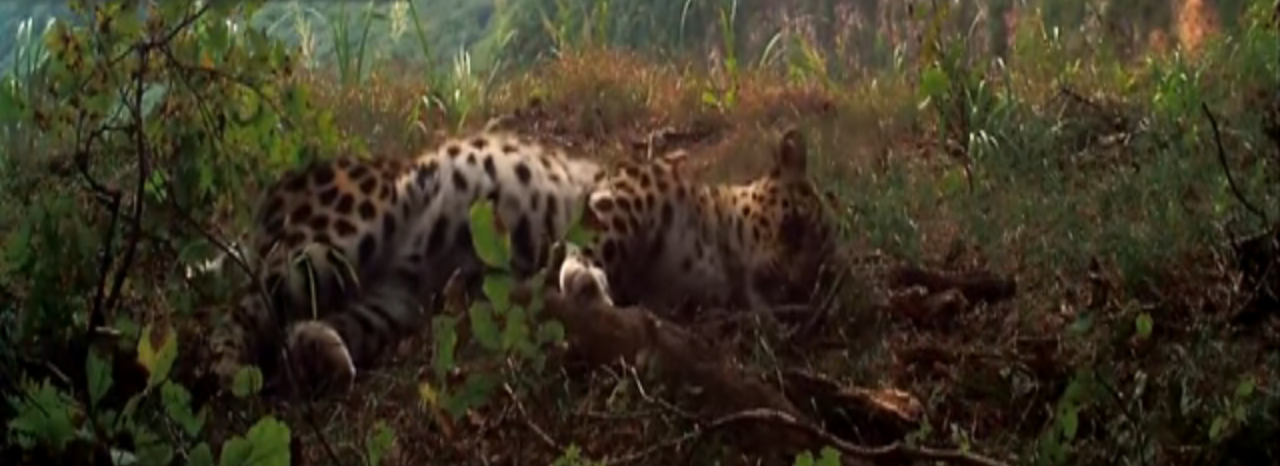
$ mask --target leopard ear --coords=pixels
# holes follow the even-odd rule
[[[671,164],[673,166],[678,166],[684,163],[689,157],[688,151],[684,149],[677,149],[663,154],[658,158],[661,160]]]
[[[797,128],[791,127],[784,132],[774,156],[775,172],[780,178],[805,178],[807,169],[807,143],[801,131]]]

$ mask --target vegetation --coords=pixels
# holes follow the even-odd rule
[[[3,5],[13,40],[0,45],[7,68],[0,94],[0,325],[5,464],[310,464],[461,464],[486,459],[568,465],[729,461],[728,437],[698,442],[715,432],[677,407],[677,387],[651,387],[625,371],[598,371],[586,380],[542,368],[564,335],[558,324],[537,319],[539,303],[512,302],[513,279],[502,273],[505,243],[497,225],[478,228],[475,247],[492,267],[483,298],[460,314],[444,312],[433,321],[431,341],[415,340],[351,394],[291,402],[258,396],[263,376],[251,368],[237,378],[233,399],[215,397],[203,374],[201,339],[246,279],[241,266],[206,274],[187,273],[244,234],[256,192],[285,169],[338,154],[408,156],[450,134],[538,100],[527,125],[587,156],[625,158],[649,136],[666,131],[703,135],[690,147],[706,180],[742,180],[762,170],[777,128],[794,122],[811,136],[814,170],[840,199],[852,280],[828,293],[823,324],[803,331],[712,312],[689,327],[711,333],[762,372],[801,367],[862,386],[895,386],[919,398],[924,416],[905,443],[978,452],[1014,464],[1267,464],[1280,461],[1279,280],[1269,271],[1280,255],[1280,4],[1270,0],[895,2],[867,0],[761,1],[450,0],[429,2],[84,2]],[[905,265],[966,277],[986,273],[1017,278],[1017,295],[1005,300],[960,299],[945,307],[921,305],[947,293],[903,288],[892,277]],[[795,455],[794,464],[837,464],[842,453],[832,448]],[[489,206],[477,204],[472,218],[486,226]]]

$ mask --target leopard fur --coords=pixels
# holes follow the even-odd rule
[[[267,189],[257,210],[249,253],[258,259],[256,269],[270,304],[257,292],[243,297],[212,340],[214,371],[226,384],[245,363],[257,364],[268,373],[278,369],[281,342],[288,346],[288,368],[304,384],[331,382],[350,385],[359,369],[370,366],[385,350],[423,322],[430,299],[457,269],[474,276],[484,268],[472,249],[469,211],[474,200],[493,200],[497,221],[511,230],[512,270],[527,276],[545,262],[551,241],[567,229],[574,209],[602,171],[594,162],[571,158],[563,152],[500,129],[493,123],[476,133],[447,140],[414,159],[362,160],[346,157],[320,162],[288,173]]]
[[[689,156],[683,152],[630,162],[610,171],[589,195],[583,219],[595,233],[591,243],[565,261],[562,272],[569,276],[568,268],[600,269],[608,280],[602,281],[613,301],[622,306],[639,304],[659,310],[689,306],[721,305],[760,310],[779,301],[794,300],[817,280],[823,262],[834,248],[835,222],[828,209],[830,197],[823,194],[808,177],[806,141],[798,129],[787,129],[773,153],[771,171],[745,184],[710,185],[692,181],[684,168]]]

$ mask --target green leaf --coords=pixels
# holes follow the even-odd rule
[[[448,397],[444,404],[444,408],[454,419],[458,418],[469,409],[483,404],[501,382],[491,374],[479,372],[469,375],[460,390]]]
[[[530,339],[531,332],[530,323],[525,310],[520,306],[515,306],[507,312],[506,325],[503,332],[502,339],[502,347],[507,350],[514,349],[524,351],[528,350],[532,342]]]
[[[236,436],[224,443],[219,466],[288,466],[291,461],[290,438],[291,433],[288,426],[269,415],[263,417],[250,429],[245,437]]]
[[[1255,382],[1252,376],[1245,376],[1235,389],[1235,397],[1238,399],[1244,399],[1250,397],[1253,393],[1255,389]]]
[[[503,347],[502,336],[494,319],[492,307],[488,303],[480,302],[476,302],[470,307],[468,313],[472,334],[481,345],[488,350],[496,351]]]
[[[396,437],[395,431],[391,428],[383,421],[379,420],[375,424],[367,439],[366,452],[369,466],[376,466],[380,464],[382,459],[395,443]]]
[[[563,341],[565,337],[565,330],[563,326],[559,321],[549,320],[541,323],[538,328],[537,333],[537,340],[539,344],[553,343]]]
[[[1062,412],[1062,416],[1058,423],[1060,427],[1064,438],[1068,440],[1074,439],[1078,428],[1078,408],[1074,407],[1066,409]]]
[[[143,329],[137,348],[138,360],[150,373],[147,388],[153,388],[166,379],[177,356],[177,346],[176,333],[167,327],[163,328],[164,339],[159,349],[155,349],[152,344],[152,324],[147,324]]]
[[[192,449],[188,454],[187,466],[214,466],[214,458],[210,446],[205,442],[201,442]]]
[[[568,231],[566,232],[565,241],[576,246],[583,247],[591,242],[595,233],[582,223],[582,219],[585,211],[585,203],[580,203],[575,206]]]
[[[171,464],[174,456],[174,448],[160,440],[156,439],[144,445],[139,447],[138,456],[138,463],[142,465],[166,465]]]
[[[1209,432],[1210,441],[1215,443],[1220,440],[1222,435],[1228,426],[1229,420],[1226,416],[1218,416],[1212,421]]]
[[[806,450],[801,452],[802,453],[797,454],[793,463],[793,466],[814,466],[814,460],[813,456],[811,452]]]
[[[1151,335],[1153,328],[1153,320],[1149,313],[1142,313],[1137,316],[1135,324],[1138,338],[1145,339]]]
[[[499,232],[492,201],[484,200],[475,202],[470,209],[469,218],[472,231],[473,246],[480,259],[489,266],[506,270],[510,262],[508,238]]]
[[[432,337],[435,342],[433,358],[433,366],[438,380],[444,380],[447,373],[452,370],[455,364],[454,354],[457,343],[457,335],[456,331],[457,321],[453,316],[439,315],[432,319]]]
[[[243,399],[249,396],[257,394],[261,389],[263,385],[263,376],[259,368],[255,366],[250,365],[241,368],[234,377],[232,387],[233,395],[238,398]]]
[[[34,446],[38,443],[52,447],[56,451],[60,451],[77,435],[73,417],[79,412],[72,398],[55,387],[46,379],[39,386],[25,385],[24,390],[28,396],[24,398],[11,398],[10,402],[16,412],[15,417],[8,422],[7,426],[11,434],[15,434],[20,445],[29,448]]]
[[[97,406],[110,388],[112,384],[112,370],[111,366],[98,356],[96,351],[90,351],[86,363],[87,383],[91,406]]]
[[[482,287],[483,292],[496,311],[500,313],[510,307],[510,301],[509,299],[511,291],[515,286],[515,281],[510,275],[499,273],[486,274]]]
[[[829,446],[825,446],[820,451],[820,456],[818,460],[818,465],[823,466],[841,466],[840,457],[840,452]]]
[[[10,86],[3,86],[0,90],[0,123],[13,123],[21,120],[23,116],[22,104],[12,90]]]
[[[176,423],[185,430],[188,435],[194,438],[201,432],[207,413],[204,409],[197,415],[191,411],[191,394],[182,386],[167,380],[161,387],[161,394],[162,402],[169,417]]]
[[[944,96],[950,86],[950,81],[946,74],[936,66],[931,66],[922,73],[920,80],[920,89],[925,98],[936,100]]]

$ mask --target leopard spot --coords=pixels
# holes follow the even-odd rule
[[[354,196],[349,193],[343,193],[335,207],[336,212],[342,215],[350,215],[353,211],[356,201]]]
[[[558,232],[556,227],[557,223],[557,218],[559,214],[560,200],[549,195],[547,199],[547,209],[544,214],[544,225],[547,233]]]
[[[398,226],[397,218],[393,215],[385,215],[383,219],[383,235],[386,241],[390,242],[395,237]]]
[[[364,178],[370,174],[368,167],[364,165],[356,165],[350,172],[348,177],[353,180],[359,180]]]
[[[613,263],[617,262],[619,253],[617,243],[611,239],[604,242],[602,249],[603,260],[609,263]]]
[[[339,189],[335,186],[322,192],[318,197],[320,204],[326,206],[332,206],[337,199],[340,193]]]
[[[366,199],[360,203],[359,210],[360,217],[364,220],[368,221],[373,219],[377,215],[377,210],[374,205],[370,200]]]
[[[336,177],[336,173],[332,166],[323,166],[315,173],[314,178],[316,186],[326,186],[335,181]]]
[[[378,179],[375,177],[369,177],[360,183],[359,187],[360,191],[366,195],[373,196],[378,186]]]
[[[328,229],[330,223],[330,219],[324,215],[317,215],[312,217],[308,223],[308,226],[312,229],[318,231]]]
[[[491,180],[495,179],[497,176],[496,170],[496,166],[492,158],[493,157],[485,157],[483,164],[483,168],[485,172]]]
[[[313,213],[311,205],[307,204],[303,204],[290,213],[289,218],[290,223],[304,224],[308,222]]]
[[[520,183],[525,186],[528,186],[531,180],[532,176],[531,170],[527,165],[522,162],[516,164],[514,171]]]
[[[447,155],[451,158],[455,158],[460,155],[461,151],[460,147],[456,145],[449,145],[446,149]]]
[[[446,233],[450,226],[450,218],[443,216],[438,219],[437,224],[432,230],[428,237],[426,249],[427,256],[435,256],[443,249]]]
[[[357,227],[347,219],[338,219],[334,224],[334,229],[337,234],[342,237],[348,237],[356,234],[358,231]]]
[[[307,188],[307,177],[300,175],[292,175],[283,185],[285,191],[293,193],[299,193]]]
[[[453,241],[454,247],[473,248],[473,239],[469,223],[463,222],[457,226]]]
[[[472,146],[479,150],[483,150],[489,143],[488,139],[481,137],[476,137],[471,142]]]
[[[454,188],[458,191],[463,192],[467,191],[468,187],[468,183],[464,176],[463,176],[461,172],[455,170],[452,173],[452,181]]]
[[[522,215],[516,223],[515,227],[512,232],[512,242],[514,257],[527,259],[532,258],[535,254],[535,248],[530,224],[527,216]]]
[[[295,231],[287,234],[283,241],[286,246],[291,248],[299,245],[306,241],[307,241],[307,235],[301,232]]]
[[[366,264],[372,261],[372,257],[376,251],[377,247],[377,242],[374,236],[368,235],[361,240],[358,247],[359,263]]]

